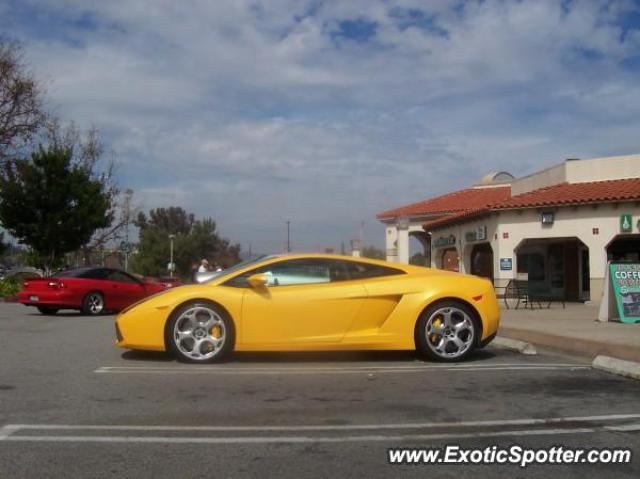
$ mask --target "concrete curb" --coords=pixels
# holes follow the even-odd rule
[[[537,355],[537,350],[533,345],[529,343],[513,339],[498,336],[489,344],[497,348],[502,349],[513,351],[523,354],[528,355]]]
[[[550,334],[537,331],[505,326],[501,326],[500,331],[501,335],[538,345],[538,347],[544,347],[577,355],[591,359],[599,355],[621,358],[628,361],[635,361],[640,362],[640,349],[636,345],[622,344],[618,342],[607,342],[602,340],[594,339],[577,338],[567,335]]]
[[[640,380],[640,363],[636,362],[623,360],[608,356],[598,355],[593,361],[592,366],[593,368],[614,374]]]

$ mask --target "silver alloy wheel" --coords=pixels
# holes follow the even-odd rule
[[[465,354],[473,344],[475,333],[473,321],[467,312],[459,308],[451,306],[447,306],[439,309],[432,313],[427,322],[425,332],[428,347],[439,357],[450,359],[454,359]]]
[[[190,308],[183,312],[178,318],[175,323],[173,334],[173,340],[176,347],[182,354],[191,359],[205,361],[217,355],[222,349],[225,343],[226,335],[226,331],[224,322],[221,316],[212,308],[198,305]]]
[[[104,305],[104,301],[102,295],[98,293],[91,293],[87,300],[89,308],[88,308],[91,314],[98,314],[103,311]]]

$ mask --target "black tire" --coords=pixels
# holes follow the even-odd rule
[[[84,297],[82,305],[82,310],[83,314],[88,315],[95,316],[99,315],[103,313],[105,309],[105,301],[104,296],[102,293],[95,291],[89,293]]]
[[[223,308],[209,301],[201,300],[186,303],[173,311],[165,327],[165,342],[167,350],[176,357],[179,361],[191,363],[208,363],[224,361],[234,349],[235,341],[235,325],[229,314]],[[207,326],[208,321],[213,321],[212,326]],[[179,331],[184,336],[179,338]]]
[[[418,352],[433,360],[443,362],[454,362],[463,360],[474,350],[478,342],[478,336],[481,331],[476,314],[469,306],[464,303],[452,300],[439,302],[427,308],[420,317],[417,324],[415,341]]]
[[[38,311],[42,314],[45,315],[54,315],[58,312],[59,308],[54,307],[50,306],[37,306]]]

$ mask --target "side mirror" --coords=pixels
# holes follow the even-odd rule
[[[266,273],[258,273],[248,277],[247,280],[250,286],[254,288],[263,288],[268,285],[269,277]]]

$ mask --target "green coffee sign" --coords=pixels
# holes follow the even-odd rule
[[[620,231],[623,233],[631,233],[632,231],[632,218],[631,214],[624,214],[620,216]]]
[[[626,263],[621,264],[610,264],[610,275],[619,315],[621,322],[629,323],[640,322],[640,264]]]

